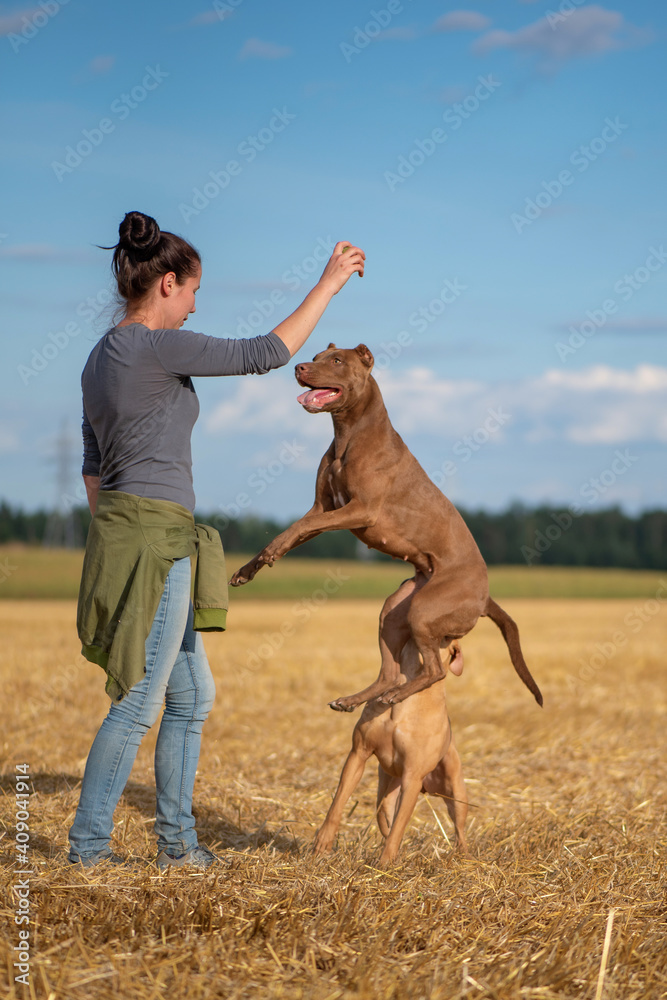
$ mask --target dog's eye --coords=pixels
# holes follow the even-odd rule
[[[342,361],[341,359],[336,357],[337,358],[333,358],[332,360],[334,364],[338,364],[342,363]]]

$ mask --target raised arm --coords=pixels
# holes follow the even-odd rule
[[[333,297],[355,271],[363,275],[365,254],[359,249],[342,240],[337,244],[317,284],[295,311],[268,334],[244,339],[219,338],[176,328],[151,329],[151,343],[159,360],[166,371],[179,376],[212,376],[263,373],[286,364],[305,342]]]

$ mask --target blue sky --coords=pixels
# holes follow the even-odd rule
[[[665,89],[667,8],[655,2],[588,3],[481,0],[459,6],[430,0],[277,4],[262,0],[93,4],[39,0],[35,5],[0,4],[3,203],[0,236],[5,386],[0,399],[0,496],[33,510],[57,497],[53,457],[59,433],[71,438],[71,494],[79,485],[80,372],[96,339],[112,324],[110,253],[94,247],[113,244],[124,212],[138,208],[192,241],[203,255],[203,279],[190,328],[220,337],[267,331],[293,309],[320,274],[325,246],[341,238],[360,244],[368,254],[365,278],[353,278],[335,299],[299,357],[307,359],[328,343],[370,346],[392,420],[426,469],[455,503],[499,510],[512,500],[583,505],[588,511],[617,502],[630,512],[664,505],[667,373],[667,271]],[[316,465],[330,438],[330,418],[306,414],[295,401],[298,389],[290,367],[263,377],[196,380],[202,410],[193,438],[195,488],[200,509],[291,517],[311,506]]]

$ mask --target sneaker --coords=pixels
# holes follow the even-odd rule
[[[116,866],[129,864],[126,860],[112,852],[103,849],[95,854],[87,856],[82,856],[70,854],[68,857],[68,861],[71,866],[82,865],[84,869],[92,868],[105,863]]]
[[[182,854],[178,855],[171,855],[165,849],[158,854],[157,861],[157,865],[160,871],[166,871],[170,866],[181,867],[188,867],[200,871],[205,871],[213,865],[219,862],[219,858],[211,851],[207,848],[202,846],[197,846]]]

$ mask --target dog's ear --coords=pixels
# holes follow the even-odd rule
[[[328,344],[327,350],[334,349],[336,348],[336,345],[332,342]]]
[[[373,367],[374,361],[373,355],[366,345],[360,343],[354,350],[358,354],[364,365],[370,369]]]

